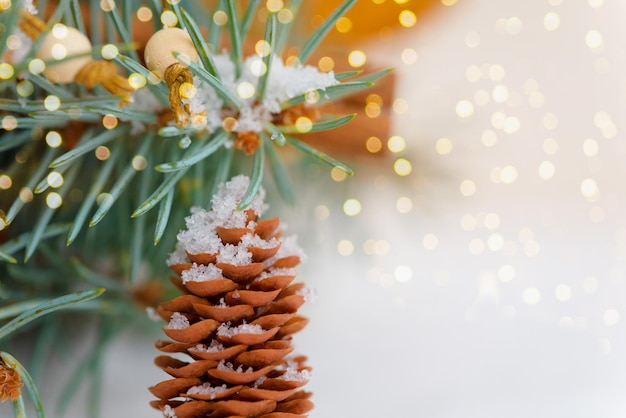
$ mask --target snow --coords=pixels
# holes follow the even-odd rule
[[[186,263],[190,261],[188,257],[185,249],[183,243],[177,242],[175,251],[169,254],[169,256],[166,262],[168,266],[179,264]]]
[[[311,372],[305,369],[301,370],[298,370],[294,367],[288,367],[282,375],[277,378],[279,379],[288,381],[307,382],[311,379]]]
[[[261,326],[257,325],[248,324],[244,322],[244,323],[238,326],[234,327],[230,327],[230,322],[221,324],[217,331],[217,335],[222,336],[231,337],[237,334],[243,334],[241,333],[250,334],[261,334],[265,332]]]
[[[265,240],[257,235],[251,234],[245,234],[241,240],[241,244],[246,247],[270,248],[276,247],[280,243],[276,238],[272,238],[269,240]]]
[[[217,262],[221,262],[236,265],[244,265],[252,263],[252,254],[248,251],[246,246],[241,243],[236,246],[231,244],[227,244],[223,246],[220,252],[217,257]]]
[[[183,315],[182,314],[178,312],[174,312],[165,328],[168,329],[184,329],[190,326],[189,320]]]
[[[260,281],[266,278],[276,276],[295,276],[297,271],[293,268],[271,268],[262,272],[254,281]]]
[[[235,369],[233,364],[224,360],[221,360],[218,364],[216,368],[220,370],[230,371],[234,371],[240,373],[251,373],[255,370],[251,367],[248,367],[248,368],[244,370],[243,366],[241,365],[236,369]]]
[[[166,405],[163,410],[163,414],[165,418],[177,418],[177,417],[173,409],[168,405]]]
[[[194,347],[193,350],[200,352],[218,352],[224,350],[224,346],[218,341],[213,339],[208,347],[206,344],[199,344]]]
[[[214,399],[216,395],[223,392],[227,390],[227,386],[228,385],[224,384],[220,386],[214,387],[208,382],[201,385],[194,386],[188,389],[187,395],[198,394],[210,394],[212,399]]]
[[[238,125],[232,129],[236,132],[261,132],[267,122],[271,121],[273,115],[279,114],[281,110],[281,102],[313,90],[324,90],[328,87],[339,83],[332,72],[320,72],[316,67],[307,65],[286,66],[280,57],[274,56],[272,62],[263,99],[260,104],[256,101],[257,95],[246,98],[242,98],[238,93],[238,88],[241,83],[249,83],[253,86],[258,86],[260,69],[264,65],[256,54],[245,59],[242,73],[239,79],[235,79],[235,67],[228,52],[224,52],[213,56],[214,63],[222,83],[227,90],[240,100],[242,104],[238,117]],[[221,127],[223,118],[230,115],[225,108],[225,104],[213,88],[201,79],[194,77],[194,85],[197,89],[197,94],[188,99],[184,99],[182,103],[188,103],[191,114],[202,114],[206,119],[206,125],[202,125],[212,132]]]
[[[296,255],[300,258],[301,263],[306,262],[306,256],[304,252],[301,247],[297,244],[297,237],[295,234],[290,236],[284,237],[282,240],[282,244],[280,248],[275,257],[277,258],[281,258],[289,256]]]
[[[223,277],[222,270],[217,267],[213,264],[204,265],[200,264],[193,263],[191,268],[183,271],[181,276],[183,285],[184,284],[191,281],[200,282]]]

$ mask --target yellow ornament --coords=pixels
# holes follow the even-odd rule
[[[41,45],[36,54],[36,57],[44,61],[59,60],[78,54],[90,54],[93,48],[88,37],[75,28],[66,26],[58,23],[45,37]],[[56,63],[47,65],[43,73],[50,81],[57,83],[66,84],[75,81],[75,77],[84,65],[93,60],[90,55],[85,55]]]
[[[165,28],[153,34],[146,44],[144,52],[144,57],[146,65],[149,70],[157,72],[162,75],[166,72],[167,68],[174,64],[181,63],[175,57],[173,53],[176,52],[184,55],[192,61],[197,62],[198,55],[194,45],[187,31],[177,28]]]

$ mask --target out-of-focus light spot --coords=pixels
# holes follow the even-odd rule
[[[166,27],[175,27],[178,22],[177,16],[171,11],[170,10],[166,10],[161,14],[160,19],[162,24]],[[215,13],[217,14],[220,13],[226,14],[224,12],[219,11]],[[217,25],[217,22],[215,22],[215,15],[214,16],[214,21]]]
[[[525,227],[521,229],[520,230],[518,234],[518,238],[521,243],[525,243],[533,239],[534,239],[534,235],[533,231],[529,228]]]
[[[545,128],[549,130],[553,130],[557,128],[559,123],[558,117],[554,114],[552,113],[548,113],[544,115],[543,122]]]
[[[487,213],[484,217],[484,225],[487,229],[492,230],[496,229],[499,227],[500,223],[500,217],[495,213]]]
[[[545,29],[549,31],[552,31],[557,30],[560,24],[560,19],[558,14],[553,12],[548,12],[544,17],[544,21],[543,21]]]
[[[321,220],[326,220],[330,217],[330,212],[328,207],[324,205],[317,205],[314,211],[314,215],[316,219]]]
[[[519,34],[522,30],[523,28],[523,24],[520,18],[516,17],[512,17],[507,19],[506,19],[504,23],[504,28],[506,32],[510,35],[515,35]]]
[[[256,54],[260,57],[265,57],[269,55],[271,51],[271,49],[270,45],[267,41],[263,40],[260,40],[256,42],[255,46],[255,50]]]
[[[491,251],[496,252],[501,250],[504,246],[504,239],[501,235],[497,233],[493,233],[488,237],[487,242],[487,246]]]
[[[424,248],[428,250],[432,250],[436,249],[439,244],[439,240],[437,236],[431,233],[425,235],[422,241]]]
[[[490,147],[494,146],[497,142],[497,137],[495,133],[491,130],[487,129],[482,132],[481,137],[481,141],[485,147]]]
[[[408,28],[413,26],[416,24],[417,20],[415,13],[410,10],[404,10],[400,12],[399,17],[399,21],[401,25]]]
[[[382,142],[379,138],[375,137],[371,137],[370,136],[366,142],[366,149],[371,153],[375,153],[380,152],[383,146]]]
[[[115,9],[116,5],[114,0],[101,0],[100,3],[100,7],[102,11],[106,12],[110,12]]]
[[[149,7],[143,6],[138,9],[136,13],[137,17],[138,20],[145,23],[151,20],[153,15],[151,10]]]
[[[102,57],[107,60],[111,60],[115,58],[119,53],[118,47],[112,44],[107,44],[102,47],[101,52]]]
[[[470,48],[475,48],[479,46],[480,44],[481,39],[479,34],[475,31],[471,31],[466,34],[465,39],[465,45]]]
[[[472,180],[466,179],[461,182],[460,187],[460,191],[463,196],[468,197],[474,195],[476,192],[476,186],[474,182]]]
[[[47,194],[46,199],[46,203],[49,208],[55,209],[61,206],[63,201],[62,197],[57,193],[55,192],[51,192]]]
[[[312,89],[305,92],[305,101],[309,104],[316,104],[320,99],[320,95],[319,91]]]
[[[411,173],[412,169],[412,167],[411,163],[407,160],[403,158],[398,158],[394,163],[394,170],[397,175],[402,176],[407,176]]]
[[[490,95],[486,90],[482,89],[478,90],[474,93],[474,103],[478,106],[485,106],[489,103],[490,99]]]
[[[435,146],[437,153],[441,155],[446,155],[451,153],[453,149],[453,144],[451,140],[450,139],[443,137],[445,138],[440,138],[436,141]]]
[[[48,95],[44,100],[44,107],[49,111],[54,111],[59,109],[61,104],[60,100],[57,96],[53,95]]]
[[[394,113],[399,114],[403,114],[407,112],[408,110],[408,103],[406,99],[402,98],[396,98],[393,102],[392,108],[393,108]]]
[[[273,13],[277,12],[283,8],[284,8],[284,4],[283,0],[267,0],[266,3],[266,7],[268,11]]]
[[[249,82],[245,81],[243,81],[237,85],[237,92],[240,97],[244,99],[248,99],[254,96],[256,90],[253,84]]]
[[[599,129],[603,129],[611,125],[612,123],[612,119],[609,113],[604,111],[599,111],[594,114],[593,122],[594,120],[594,125]]]
[[[604,0],[588,0],[590,7],[595,8],[599,8],[603,6]]]
[[[147,166],[147,161],[145,157],[141,155],[137,155],[133,157],[131,164],[133,168],[137,171],[141,171],[145,169]]]
[[[348,175],[342,168],[337,167],[333,167],[330,172],[330,176],[334,181],[339,182],[346,180],[346,179]]]
[[[365,111],[366,115],[370,118],[376,118],[380,116],[382,112],[381,106],[377,103],[371,102],[366,104]]]
[[[412,64],[416,62],[418,58],[417,52],[412,48],[405,48],[401,53],[401,60],[404,64],[408,65]]]
[[[1,174],[3,175],[0,175],[0,189],[5,190],[6,190],[10,189],[13,183],[11,177],[5,174]]]
[[[230,132],[236,131],[237,130],[239,126],[239,122],[236,118],[231,116],[226,116],[222,121],[222,127],[225,131]]]
[[[64,179],[61,173],[54,171],[52,171],[47,175],[46,180],[47,184],[51,187],[53,188],[57,188],[63,185],[64,181]]]
[[[108,159],[111,155],[111,153],[108,147],[104,146],[98,146],[95,151],[95,155],[97,159],[103,161]]]
[[[310,131],[312,129],[313,125],[311,119],[305,116],[301,116],[296,119],[295,126],[297,131],[301,133],[305,133]]]
[[[221,26],[225,26],[228,21],[228,17],[226,13],[224,11],[218,10],[213,15],[213,21],[216,25]]]
[[[499,64],[494,64],[490,66],[488,73],[489,78],[493,81],[496,82],[503,80],[505,76],[505,71],[503,66]]]
[[[613,326],[617,324],[619,322],[620,316],[619,312],[615,309],[609,309],[607,310],[606,310],[603,316],[603,321],[606,326]]]
[[[3,80],[10,79],[14,74],[14,69],[12,65],[7,63],[0,63],[0,79],[5,79]]]
[[[478,224],[477,220],[475,216],[468,214],[466,214],[462,216],[461,221],[461,226],[464,231],[470,231],[474,230],[477,226]]]
[[[586,156],[591,157],[597,155],[599,151],[599,147],[598,142],[591,138],[587,138],[583,143],[583,152]]]
[[[343,206],[343,210],[346,215],[350,216],[354,216],[358,215],[361,211],[362,207],[360,202],[356,199],[349,199],[344,202]]]
[[[2,120],[1,127],[7,131],[11,131],[16,129],[18,126],[18,122],[16,118],[12,115],[7,115],[2,118]]]
[[[497,103],[501,103],[506,102],[507,99],[508,101],[509,96],[509,92],[508,88],[504,85],[499,84],[494,87],[492,91],[492,96],[493,100]]]
[[[291,22],[293,19],[293,13],[290,9],[284,8],[279,11],[277,15],[279,22],[283,24],[287,24]]]
[[[515,268],[511,265],[506,264],[508,265],[502,265],[498,270],[498,271],[497,275],[499,280],[503,282],[509,282],[515,279],[516,275],[516,273]]]
[[[482,77],[482,71],[479,66],[474,65],[470,65],[472,66],[467,67],[465,74],[468,81],[474,83],[480,81]]]
[[[502,130],[508,134],[513,134],[518,131],[519,131],[520,127],[520,120],[514,116],[508,116],[504,119],[504,123],[502,126]]]
[[[503,184],[510,184],[516,181],[518,176],[518,174],[517,170],[514,166],[510,165],[506,165],[508,166],[503,167],[500,172],[500,178]]]
[[[535,287],[528,287],[523,291],[522,296],[522,301],[526,304],[530,305],[534,305],[538,304],[541,300],[541,292]]]
[[[580,190],[583,197],[588,198],[593,198],[598,192],[598,188],[597,184],[595,180],[590,178],[585,178],[581,183]]]
[[[506,119],[506,114],[503,112],[497,111],[492,114],[490,120],[492,126],[496,129],[503,129]]]
[[[45,63],[40,59],[36,58],[36,59],[31,60],[28,65],[29,72],[33,74],[38,74],[42,73],[45,69]]]
[[[553,163],[549,161],[544,161],[540,164],[538,172],[540,177],[545,180],[551,179],[554,176],[555,172],[555,167]]]
[[[337,246],[337,250],[340,255],[344,256],[348,256],[352,254],[354,250],[354,247],[351,241],[347,240],[340,240]]]
[[[345,17],[341,17],[336,21],[335,26],[336,30],[341,33],[347,33],[351,30],[353,25],[351,19],[348,18],[344,16]]]
[[[457,2],[457,0],[441,0],[442,5],[448,7],[455,5]]]
[[[20,200],[25,203],[31,202],[34,196],[32,190],[27,187],[24,187],[20,189],[19,196]]]
[[[135,89],[139,89],[145,86],[147,82],[146,78],[141,74],[137,73],[133,73],[128,76],[128,81],[131,87]]]
[[[19,95],[23,97],[27,97],[31,95],[34,91],[34,87],[33,83],[28,80],[21,80],[21,81],[17,83],[16,89]]]
[[[558,301],[564,302],[570,300],[572,296],[572,290],[570,286],[565,284],[559,284],[555,289],[555,296]]]
[[[475,238],[470,241],[469,246],[469,250],[470,254],[475,255],[479,255],[483,253],[484,253],[485,248],[485,244],[483,240],[479,238]]]
[[[408,213],[412,210],[413,204],[411,199],[407,197],[400,197],[396,202],[396,208],[398,212],[404,214]]]
[[[413,271],[411,267],[406,265],[400,265],[395,268],[394,272],[394,276],[397,282],[407,282],[411,280],[413,276]]]
[[[327,56],[323,56],[318,62],[318,67],[320,71],[325,72],[327,72],[332,71],[335,65],[334,61],[331,57]]]
[[[106,129],[111,130],[117,127],[118,123],[118,119],[115,116],[108,114],[102,118],[102,124]]]
[[[598,280],[594,277],[586,277],[583,282],[583,291],[588,294],[594,293],[599,289],[599,285]]]
[[[557,141],[553,138],[549,137],[544,140],[543,145],[543,150],[546,154],[551,155],[555,154],[558,150],[558,145]]]
[[[366,56],[364,52],[359,50],[355,50],[350,52],[348,56],[348,60],[349,64],[353,67],[359,67],[363,66],[366,62]]]
[[[406,147],[406,141],[401,137],[396,135],[389,137],[387,144],[388,149],[393,153],[397,153],[403,151]]]
[[[594,52],[598,52],[602,49],[603,43],[603,37],[601,33],[597,30],[589,30],[585,36],[585,42],[588,47]]]
[[[470,117],[473,113],[474,111],[474,107],[471,101],[467,100],[462,100],[456,103],[456,114],[461,118],[466,118]]]
[[[196,96],[197,94],[197,88],[191,83],[185,82],[181,84],[179,88],[180,96],[185,99],[190,99]]]

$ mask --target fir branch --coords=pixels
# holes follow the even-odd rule
[[[209,45],[204,39],[199,28],[192,17],[185,9],[181,9],[177,3],[172,5],[172,7],[175,11],[179,10],[180,18],[182,26],[187,30],[198,54],[200,60],[206,70],[218,81],[220,81],[220,77],[215,64],[211,56]]]
[[[334,119],[327,120],[315,123],[312,124],[310,129],[304,132],[296,126],[286,125],[288,126],[279,126],[278,128],[285,134],[311,133],[316,132],[328,130],[335,129],[346,124],[352,120],[357,114],[351,114],[345,116]]]
[[[318,150],[303,142],[292,137],[287,137],[287,142],[300,150],[313,157],[335,168],[339,168],[347,174],[352,175],[355,173],[349,167],[337,160]]]

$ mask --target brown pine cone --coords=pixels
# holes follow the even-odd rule
[[[188,229],[180,232],[176,251],[169,256],[168,265],[178,275],[171,280],[185,294],[160,304],[157,313],[169,323],[162,330],[172,341],[156,341],[156,348],[165,353],[182,353],[187,356],[160,355],[155,360],[155,364],[173,377],[149,388],[158,399],[150,403],[170,418],[208,417],[213,418],[233,417],[287,418],[302,417],[313,408],[309,392],[300,389],[310,379],[310,368],[305,365],[305,357],[292,356],[292,334],[301,330],[309,321],[296,313],[309,295],[303,284],[291,284],[296,275],[295,267],[305,258],[294,237],[283,238],[279,218],[257,220],[265,209],[263,189],[246,211],[236,211],[237,206],[249,184],[248,177],[239,176],[222,186],[213,198],[211,211],[195,208],[186,220]]]

